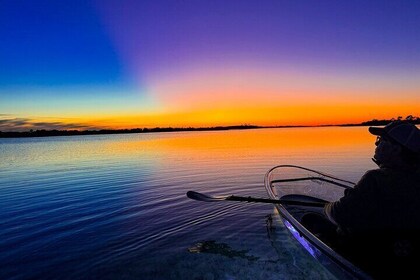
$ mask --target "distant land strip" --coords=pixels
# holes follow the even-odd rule
[[[177,128],[169,127],[142,128],[128,129],[121,129],[113,130],[109,129],[95,130],[43,130],[33,130],[21,132],[4,132],[0,131],[0,138],[9,138],[32,137],[64,136],[90,135],[111,134],[143,133],[164,132],[198,131],[208,131],[233,130],[267,128],[285,128],[308,127],[320,127],[337,126],[341,127],[358,126],[381,126],[397,120],[405,122],[409,122],[415,124],[420,124],[420,117],[414,117],[410,115],[405,118],[400,117],[396,118],[379,120],[375,119],[357,124],[328,124],[312,126],[306,125],[295,125],[273,126],[261,126],[245,124],[244,125],[226,126],[202,127],[195,128],[193,127],[181,127]]]

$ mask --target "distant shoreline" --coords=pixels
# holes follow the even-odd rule
[[[201,127],[197,128],[191,127],[181,127],[177,128],[169,127],[142,128],[109,130],[110,129],[94,130],[33,130],[21,132],[4,132],[0,131],[0,138],[12,138],[35,137],[64,136],[92,135],[115,134],[145,133],[162,132],[171,132],[194,131],[210,131],[233,130],[255,129],[268,128],[293,128],[316,127],[342,127],[365,126],[380,126],[385,125],[395,120],[396,119],[384,120],[377,120],[373,120],[355,124],[332,124],[316,125],[312,126],[308,125],[295,125],[273,126],[242,125],[228,126]],[[420,118],[410,116],[405,119],[399,117],[398,120],[407,121],[416,124],[420,124]]]

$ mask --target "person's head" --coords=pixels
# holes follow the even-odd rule
[[[374,158],[377,163],[381,166],[387,166],[392,167],[404,166],[416,168],[420,165],[420,130],[413,124],[407,122],[395,121],[383,127],[369,127],[369,132],[378,136],[375,144],[376,146]]]

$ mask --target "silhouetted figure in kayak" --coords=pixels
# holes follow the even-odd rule
[[[405,122],[395,121],[382,128],[376,127],[370,127],[369,132],[377,136],[375,153],[373,159],[380,168],[373,170],[367,171],[354,188],[346,190],[343,197],[339,201],[329,203],[324,207],[324,212],[327,219],[310,215],[302,219],[302,223],[306,225],[310,230],[314,230],[320,238],[329,243],[338,251],[378,278],[385,278],[391,275],[400,276],[407,273],[420,259],[420,171],[420,131],[415,125]]]

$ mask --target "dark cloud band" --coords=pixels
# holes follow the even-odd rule
[[[55,121],[53,122],[41,122],[37,121],[27,118],[4,118],[0,120],[0,131],[8,132],[9,131],[19,131],[40,130],[44,129],[47,130],[67,130],[92,129],[92,126],[80,123],[67,123]],[[6,115],[0,115],[1,118]]]

